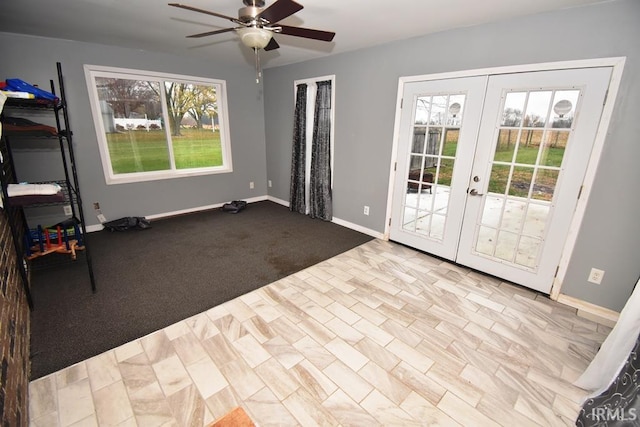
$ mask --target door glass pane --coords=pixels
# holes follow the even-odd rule
[[[542,242],[540,239],[522,236],[518,245],[518,249],[516,255],[515,263],[526,267],[533,268],[536,266],[536,262]]]
[[[563,91],[557,91],[554,96],[552,113],[551,114],[551,127],[556,128],[571,128],[575,114],[575,109],[579,98],[580,92],[579,90],[565,90]]]
[[[447,111],[448,115],[447,124],[449,126],[453,126],[460,127],[462,120],[462,116],[464,109],[466,95],[451,95],[449,99],[449,105]]]
[[[466,98],[466,94],[454,93],[449,95],[422,95],[417,97],[414,112],[415,122],[413,126],[411,143],[412,151],[408,159],[407,184],[404,205],[403,229],[438,240],[443,240],[449,201],[450,190],[460,130]]]
[[[506,205],[503,212],[503,217],[501,223],[501,227],[502,229],[518,233],[520,232],[522,227],[525,214],[526,202],[510,199],[506,200]]]
[[[515,257],[516,250],[518,238],[518,234],[502,230],[499,230],[498,234],[494,256],[501,259],[508,261],[513,261]]]
[[[433,96],[432,101],[430,119],[429,124],[432,125],[440,126],[444,125],[447,115],[448,96]]]
[[[501,129],[499,132],[494,158],[495,161],[507,162],[512,162],[520,132],[516,129]]]
[[[511,178],[511,182],[509,186],[509,195],[514,196],[527,198],[528,196],[533,176],[533,168],[529,167],[522,167],[518,166],[513,168],[513,172]]]
[[[540,91],[538,92],[530,92],[528,97],[526,114],[525,114],[523,126],[526,127],[544,127],[546,123],[549,110],[549,106],[552,94],[552,91]]]
[[[549,166],[560,167],[562,163],[567,145],[570,132],[562,130],[550,130],[545,134],[543,147],[541,154],[540,164],[544,166]]]
[[[434,211],[442,214],[446,214],[448,210],[449,201],[450,193],[450,188],[446,187],[438,186],[434,198]]]
[[[438,186],[450,186],[452,178],[453,170],[455,161],[452,159],[440,159],[440,166],[438,170],[438,174],[437,181]]]
[[[505,199],[504,197],[499,197],[488,195],[484,201],[483,212],[480,224],[495,228],[499,228],[498,227],[500,223],[503,206]]]
[[[536,163],[540,145],[543,137],[544,131],[540,130],[527,129],[522,131],[521,136],[516,155],[516,163],[535,165]]]
[[[510,166],[504,165],[494,164],[491,172],[489,186],[489,192],[493,193],[502,194],[506,194],[507,185],[511,168]]]
[[[405,206],[403,214],[403,222],[402,226],[403,230],[411,232],[415,232],[415,227],[417,215],[417,210],[415,209],[409,208]]]
[[[522,122],[522,116],[527,93],[525,92],[511,92],[506,95],[501,122],[501,126],[508,127],[519,127]]]
[[[527,210],[525,223],[523,229],[523,234],[540,239],[543,238],[546,224],[550,209],[550,204],[540,204],[530,203]]]
[[[411,153],[423,154],[426,151],[424,151],[426,135],[426,127],[420,126],[415,126],[413,134],[412,148]]]
[[[556,187],[559,174],[559,170],[543,169],[538,169],[532,194],[532,199],[540,200],[551,201]]]
[[[416,125],[421,125],[419,124],[425,125],[428,123],[431,106],[431,96],[419,96],[416,100],[416,104],[415,117],[414,121]]]
[[[430,212],[423,210],[418,210],[415,227],[415,232],[425,236],[429,236],[430,230],[431,220],[432,216]]]
[[[440,150],[442,135],[442,127],[430,127],[429,130],[427,146],[426,153],[428,155],[437,156],[440,154]]]
[[[481,226],[478,231],[478,235],[475,247],[475,251],[482,254],[493,256],[494,252],[495,244],[496,239],[495,238],[497,230],[493,228]]]
[[[445,133],[444,144],[443,148],[442,155],[445,156],[455,157],[456,154],[460,131],[459,128],[449,128],[445,129]]]
[[[444,231],[446,216],[442,215],[435,214],[432,216],[432,220],[430,232],[430,237],[440,240],[444,237]]]

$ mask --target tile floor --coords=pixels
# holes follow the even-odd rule
[[[258,426],[386,426],[441,425],[484,426],[572,425],[586,392],[571,385],[595,354],[610,328],[577,316],[574,310],[533,292],[386,241],[376,240],[164,329],[30,383],[30,426],[204,426],[241,405]]]

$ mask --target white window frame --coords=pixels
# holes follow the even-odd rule
[[[139,182],[232,172],[231,140],[229,128],[226,81],[222,80],[166,73],[84,64],[85,76],[96,133],[105,179],[107,185]],[[113,173],[99,101],[97,89],[95,82],[95,77],[136,79],[158,81],[163,85],[164,80],[173,82],[208,85],[216,85],[218,112],[218,122],[220,134],[222,155],[222,166],[187,169],[176,169],[173,154],[173,145],[169,139],[167,147],[170,159],[170,169],[159,171],[140,172],[119,174]],[[165,92],[161,90],[165,128],[168,128],[169,119],[166,107]]]

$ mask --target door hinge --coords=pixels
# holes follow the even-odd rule
[[[558,274],[559,270],[559,265],[558,265],[555,271],[554,278],[556,278]]]
[[[401,98],[401,102],[400,107],[402,110],[403,106],[403,100],[405,99]]]
[[[395,162],[394,165],[394,172],[397,171],[397,162]]]
[[[584,186],[582,185],[581,184],[577,198],[579,200],[581,196]]]
[[[391,225],[392,220],[390,216],[388,223],[389,226],[391,226]]]
[[[605,105],[608,97],[609,89],[607,89],[607,92],[606,90],[604,98],[603,102],[603,105]]]

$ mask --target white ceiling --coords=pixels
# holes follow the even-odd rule
[[[4,0],[0,12],[0,31],[82,41],[147,50],[159,51],[223,60],[233,65],[253,63],[251,50],[241,45],[236,34],[232,32],[199,39],[186,39],[186,35],[235,26],[231,21],[168,6],[166,2],[154,0]],[[558,9],[563,9],[610,0],[297,0],[305,8],[280,23],[284,24],[336,32],[336,37],[329,43],[282,35],[275,36],[281,48],[270,52],[261,52],[262,65],[266,68],[298,62],[449,29],[469,26]],[[241,0],[176,0],[181,3],[237,18],[238,9],[244,6]],[[267,8],[275,0],[266,0]]]

